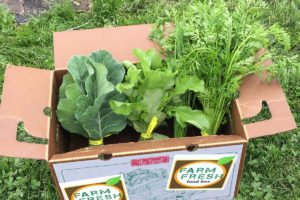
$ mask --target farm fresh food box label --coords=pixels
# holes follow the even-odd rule
[[[125,187],[124,180],[122,175],[118,175],[116,176],[104,177],[96,179],[85,180],[66,183],[61,183],[60,186],[62,189],[65,199],[70,200],[128,200],[127,192]]]
[[[53,164],[54,170],[63,193],[66,200],[72,199],[79,200],[104,200],[108,199],[113,200],[117,199],[144,200],[197,200],[201,199],[210,200],[231,200],[234,196],[243,144],[206,148],[201,148],[191,152],[185,150],[119,157],[113,157],[112,159],[104,161],[99,159],[82,161],[59,163]]]
[[[167,189],[181,190],[194,189],[200,190],[207,189],[223,189],[232,167],[236,159],[236,155],[230,154],[219,154],[215,155],[175,155],[172,168],[170,175]]]

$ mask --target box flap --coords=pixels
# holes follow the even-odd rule
[[[24,126],[30,135],[40,138],[48,139],[49,133],[50,118],[44,114],[44,109],[51,106],[52,71],[25,67],[8,66],[6,70],[5,79],[3,89],[0,111],[0,154],[5,156],[40,159],[45,159],[47,155],[46,149],[47,145],[37,144],[28,144],[16,141],[17,126],[20,121],[24,121]]]
[[[152,25],[150,24],[145,24],[141,25],[125,26],[118,27],[102,28],[86,30],[67,31],[61,32],[56,32],[53,34],[55,69],[66,69],[68,62],[73,55],[89,55],[91,52],[102,49],[109,51],[112,55],[117,61],[121,62],[125,60],[129,60],[133,62],[137,62],[138,60],[132,53],[133,48],[139,48],[145,50],[152,48],[157,48],[154,42],[147,39],[151,31]]]
[[[256,74],[250,75],[244,78],[241,86],[239,90],[240,92],[240,97],[236,99],[233,105],[238,113],[240,118],[239,122],[242,123],[242,120],[253,117],[260,113],[262,106],[263,101],[266,102],[270,110],[271,115],[271,119],[266,120],[249,124],[242,125],[244,130],[245,137],[248,139],[269,135],[286,131],[292,130],[296,128],[296,124],[294,120],[293,116],[290,110],[285,96],[278,80],[274,79],[268,84],[266,80],[262,81],[260,77]],[[264,67],[272,64],[271,60],[264,61]],[[266,78],[266,72],[262,75]],[[236,127],[240,126],[238,123]]]
[[[16,118],[0,117],[0,155],[2,156],[15,157],[21,158],[40,159],[45,159],[47,154],[47,145],[42,144],[38,144],[19,142],[16,140],[16,136],[18,124],[22,119],[20,118]]]

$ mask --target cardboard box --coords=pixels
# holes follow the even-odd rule
[[[96,147],[83,147],[88,144],[82,137],[70,134],[61,127],[57,121],[55,112],[57,104],[58,89],[62,81],[63,75],[67,73],[67,64],[72,55],[87,55],[95,50],[104,49],[110,52],[116,60],[121,62],[126,59],[136,63],[137,59],[131,52],[133,48],[140,48],[144,50],[151,48],[157,48],[155,44],[147,39],[151,29],[151,25],[137,25],[133,26],[62,32],[54,33],[55,71],[24,67],[8,66],[6,70],[0,113],[0,154],[4,156],[47,160],[61,199],[78,199],[82,200],[103,199],[163,200],[184,199],[231,199],[237,195],[242,174],[248,139],[264,136],[295,129],[296,125],[293,118],[278,80],[272,80],[270,84],[261,82],[259,76],[253,75],[244,78],[240,91],[240,97],[232,102],[232,121],[222,135],[200,136],[141,142],[129,142],[132,138],[124,137],[123,142]],[[17,125],[22,120],[26,129],[32,136],[48,139],[48,144],[30,144],[16,141]],[[261,110],[263,100],[267,103],[272,115],[272,119],[244,125],[241,120],[257,115]],[[42,112],[47,107],[51,108],[51,117],[47,116]],[[272,64],[270,60],[263,63],[267,65]]]

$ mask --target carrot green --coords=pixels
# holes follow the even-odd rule
[[[204,112],[208,117],[211,123],[207,131],[208,134],[216,134],[221,124],[226,122],[225,114],[227,116],[233,96],[236,94],[244,76],[262,71],[262,61],[273,56],[271,53],[265,53],[258,62],[255,56],[256,52],[262,48],[267,48],[275,42],[283,46],[284,50],[290,50],[290,42],[288,34],[276,24],[270,27],[266,27],[261,21],[262,13],[257,11],[267,6],[261,1],[238,1],[237,5],[229,9],[224,0],[208,1],[191,1],[182,9],[178,10],[174,10],[166,17],[158,20],[152,34],[151,38],[162,45],[168,57],[173,57],[175,69],[181,74],[194,75],[204,81],[205,90],[200,92],[186,94],[186,105],[191,105],[197,109],[203,108]],[[167,20],[173,24],[166,24]],[[194,103],[196,98],[199,103]]]

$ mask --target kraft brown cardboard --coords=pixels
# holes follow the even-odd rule
[[[134,62],[139,61],[131,52],[133,48],[139,48],[145,50],[152,48],[156,48],[155,43],[147,39],[150,33],[152,26],[151,24],[144,24],[142,25],[137,25],[116,27],[96,29],[87,30],[73,31],[57,32],[53,34],[54,38],[53,42],[54,46],[55,68],[58,69],[66,69],[69,59],[74,55],[87,55],[94,51],[101,49],[106,50],[111,53],[114,58],[115,59],[120,62],[127,60]]]

